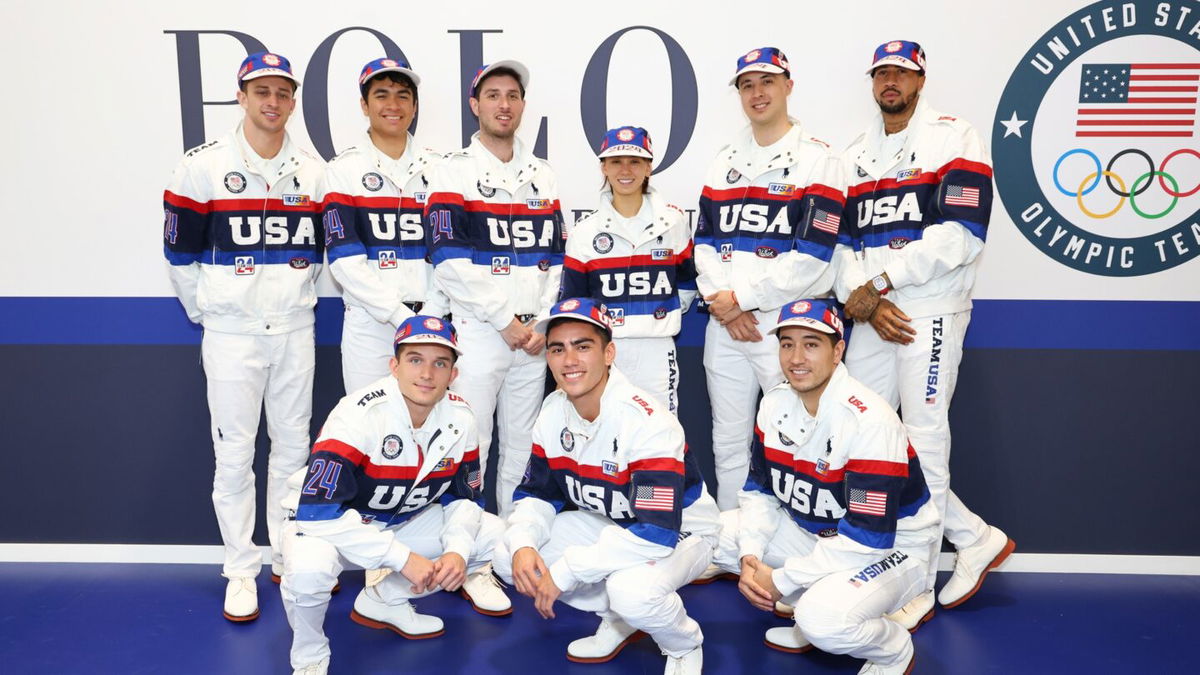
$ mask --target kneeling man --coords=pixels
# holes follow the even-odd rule
[[[322,628],[333,584],[347,561],[359,567],[397,571],[358,594],[351,619],[368,627],[389,629],[409,639],[433,638],[444,633],[441,618],[417,613],[409,600],[442,589],[453,591],[462,588],[478,612],[494,615],[511,614],[511,603],[494,581],[464,585],[467,573],[486,565],[504,528],[502,520],[482,511],[481,474],[474,414],[465,401],[446,390],[458,372],[454,365],[460,352],[454,327],[440,318],[418,315],[403,321],[395,335],[391,374],[345,396],[332,411],[315,444],[306,469],[295,474],[289,482],[292,514],[284,530],[284,572],[280,590],[288,620],[294,632],[290,661],[297,673],[324,674],[329,667],[330,647]]]
[[[767,630],[766,645],[797,654],[815,647],[868,660],[860,673],[910,673],[915,653],[908,631],[884,616],[900,608],[926,588],[925,569],[930,544],[938,537],[939,519],[905,428],[890,405],[849,375],[841,360],[844,352],[843,325],[835,307],[828,300],[802,300],[783,306],[774,333],[778,338],[780,363],[787,380],[765,394],[758,413],[749,478],[739,497],[739,508],[721,514],[723,529],[714,563],[728,571],[740,573],[739,589],[754,606],[770,612],[779,600],[795,606],[795,625]]]
[[[516,493],[503,543],[496,547],[495,570],[533,600],[543,618],[553,618],[555,600],[598,614],[602,621],[596,634],[571,642],[566,657],[574,662],[593,663],[611,660],[625,644],[649,634],[668,658],[666,673],[701,673],[703,636],[697,622],[688,616],[676,589],[698,576],[710,563],[719,527],[719,513],[712,497],[707,493],[695,458],[687,452],[682,427],[666,405],[630,383],[612,364],[617,353],[606,308],[590,299],[574,298],[558,302],[537,329],[546,332],[547,363],[560,389],[546,397],[533,431],[532,456]],[[570,502],[577,510],[563,511]]]

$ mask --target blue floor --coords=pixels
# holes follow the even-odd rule
[[[180,565],[0,563],[0,672],[13,674],[114,673],[288,673],[287,657],[290,635],[276,586],[264,574],[259,581],[262,616],[253,623],[238,625],[225,621],[220,613],[224,585],[216,566]],[[977,596],[956,610],[941,611],[915,635],[918,673],[1197,673],[1199,661],[1186,658],[1200,635],[1200,577],[1035,574],[993,573]],[[479,616],[457,595],[439,594],[419,602],[422,611],[443,617],[447,633],[439,639],[409,642],[390,632],[366,629],[347,618],[362,581],[361,571],[342,574],[343,591],[334,598],[325,624],[334,649],[331,673],[576,673],[583,675],[662,672],[663,660],[650,640],[636,643],[607,665],[577,665],[564,660],[565,644],[592,631],[598,620],[559,604],[557,621],[541,621],[526,598],[517,597],[515,614],[505,619]],[[705,671],[711,673],[855,673],[861,664],[854,659],[814,652],[796,657],[762,647],[762,631],[783,622],[749,607],[729,581],[683,589],[684,602],[705,631]]]

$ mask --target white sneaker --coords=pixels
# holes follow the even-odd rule
[[[667,656],[667,661],[664,675],[701,675],[703,658],[702,653],[702,647],[698,647],[679,657]]]
[[[915,596],[901,608],[885,616],[889,619],[900,625],[911,633],[915,633],[918,628],[933,617],[935,602],[934,593],[932,589]]]
[[[594,635],[572,641],[567,647],[567,660],[579,663],[603,663],[612,660],[627,645],[647,637],[645,633],[636,629],[619,619],[603,619]]]
[[[225,594],[223,614],[226,619],[235,622],[247,622],[257,619],[260,613],[257,600],[257,589],[254,577],[233,577],[228,580]]]
[[[463,584],[460,592],[476,612],[489,616],[504,616],[511,615],[513,611],[511,601],[505,592],[502,585],[493,574],[490,563],[474,573],[469,575]]]
[[[426,639],[441,636],[444,632],[443,621],[438,617],[416,613],[413,603],[406,601],[391,606],[377,599],[377,595],[373,589],[363,589],[356,598],[350,618],[357,623],[371,628],[391,630],[408,639]]]
[[[698,577],[691,582],[692,585],[705,585],[720,580],[738,580],[739,576],[723,569],[715,564],[710,564]]]
[[[808,652],[814,648],[812,645],[794,623],[790,625],[768,629],[765,634],[764,643],[767,647],[783,652],[796,654]]]
[[[327,675],[328,671],[328,667],[330,662],[330,658],[326,658],[318,663],[308,665],[294,670],[292,675]]]
[[[792,619],[794,616],[794,607],[786,604],[780,601],[776,601],[773,612],[776,617],[784,619]]]
[[[284,568],[282,563],[273,563],[271,565],[271,572],[270,577],[272,582],[277,584],[281,583],[281,580],[284,573]]]
[[[909,640],[903,653],[897,664],[890,666],[886,666],[873,662],[869,661],[859,670],[859,675],[908,675],[912,672],[915,662],[915,652],[911,640]]]
[[[989,531],[977,544],[961,549],[957,552],[954,573],[938,595],[939,602],[947,609],[956,607],[972,597],[979,588],[989,571],[1001,565],[1015,548],[1015,542],[997,527],[989,526]]]

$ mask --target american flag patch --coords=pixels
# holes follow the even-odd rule
[[[837,235],[840,223],[840,216],[820,209],[816,209],[813,216],[812,225],[818,229],[825,232]]]
[[[887,496],[886,492],[850,488],[848,511],[870,515],[882,516],[886,515]]]
[[[640,486],[636,488],[633,507],[637,509],[663,511],[671,511],[674,507],[674,489],[669,487],[649,486]]]
[[[479,489],[481,486],[481,470],[473,470],[468,472],[466,478],[468,486],[474,489]]]
[[[967,187],[956,185],[951,185],[947,187],[945,194],[945,204],[949,205],[970,207],[977,208],[979,205],[980,189],[975,187]]]

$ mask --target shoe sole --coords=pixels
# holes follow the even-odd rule
[[[276,584],[281,584],[281,576],[272,573],[270,576],[272,582]],[[340,581],[335,583],[334,587],[330,590],[331,594],[337,594],[341,589]]]
[[[789,619],[789,620],[794,618],[794,610],[790,613],[786,613],[782,612],[777,609],[773,609],[772,612],[776,617],[783,619]]]
[[[912,628],[908,629],[909,634],[914,634],[921,626],[930,621],[933,617],[935,613],[935,609],[930,609]]]
[[[703,579],[697,579],[690,582],[690,585],[707,585],[717,581],[728,580],[735,581],[739,580],[739,576],[732,573],[723,573],[715,576]]]
[[[359,613],[355,610],[352,610],[350,617],[354,622],[367,627],[375,629],[385,629],[396,633],[402,637],[412,640],[418,640],[435,638],[443,635],[446,632],[444,628],[434,633],[420,634],[411,634],[403,631],[394,625],[386,622],[377,621]]]
[[[783,646],[764,639],[763,644],[767,647],[780,652],[792,654],[802,654],[810,651],[814,649],[814,646],[810,644],[804,647],[796,648]]]
[[[911,658],[907,667],[903,674],[904,675],[911,675],[915,665],[915,652],[912,658]]]
[[[586,664],[594,664],[610,662],[613,659],[628,645],[648,637],[646,633],[640,630],[638,630],[631,634],[623,641],[611,652],[607,655],[599,657],[577,657],[573,656],[568,653],[566,659],[572,662]]]
[[[505,610],[489,610],[479,607],[465,590],[460,590],[459,592],[462,597],[468,601],[474,611],[485,616],[500,617],[508,616],[513,613],[513,609],[511,606]]]
[[[260,615],[260,610],[256,609],[253,614],[241,616],[235,616],[223,611],[224,618],[231,622],[238,623],[244,623],[256,620]]]
[[[1016,545],[1014,540],[1009,538],[1005,546],[1001,551],[988,565],[981,574],[975,586],[966,594],[961,598],[949,604],[943,605],[944,609],[952,609],[962,604],[971,598],[979,589],[991,570],[1001,565],[1014,550]]]

